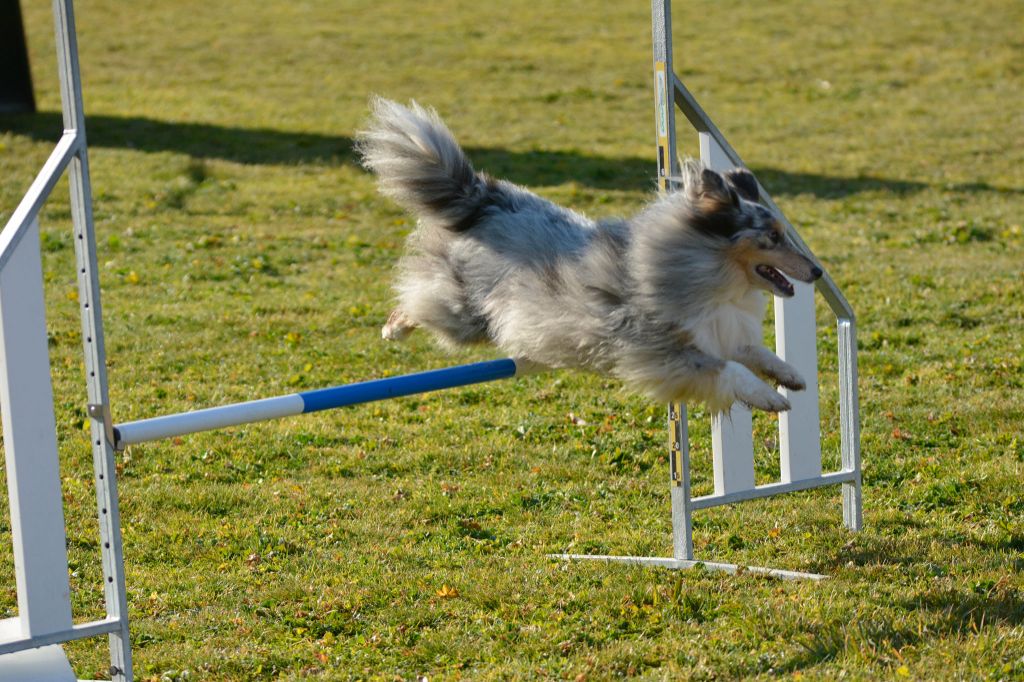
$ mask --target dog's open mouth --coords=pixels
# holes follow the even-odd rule
[[[757,274],[772,284],[778,293],[786,297],[790,297],[794,295],[794,286],[775,268],[765,264],[758,264],[755,268]]]

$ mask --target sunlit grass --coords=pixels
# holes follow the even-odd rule
[[[133,641],[138,679],[597,679],[880,678],[1017,678],[1024,675],[1024,417],[1022,388],[1024,155],[1023,6],[1006,2],[676,3],[677,71],[801,231],[858,312],[865,489],[865,531],[853,536],[842,529],[837,490],[820,491],[696,514],[695,543],[698,557],[829,573],[823,584],[549,561],[557,551],[670,555],[664,411],[597,377],[559,373],[134,446],[118,460]],[[378,331],[390,308],[390,273],[411,223],[378,194],[350,151],[372,93],[438,107],[480,167],[594,215],[628,214],[645,203],[654,184],[648,3],[292,2],[288,3],[160,2],[141,5],[91,0],[77,4],[113,412],[118,421],[493,357],[486,349],[447,354],[423,336],[399,346],[381,343]],[[67,190],[61,184],[42,215],[44,267],[76,615],[95,618],[102,608]],[[5,221],[61,131],[51,21],[46,3],[24,3],[40,115],[0,118],[0,219]],[[834,323],[822,304],[819,317],[826,457],[836,462]],[[710,488],[709,430],[700,410],[692,425],[695,487]],[[105,644],[97,639],[69,647],[80,677],[106,678]],[[0,543],[0,616],[12,616],[16,605],[8,542]],[[773,422],[761,417],[755,432],[760,476],[772,470]],[[681,135],[686,153],[696,153],[695,135]]]

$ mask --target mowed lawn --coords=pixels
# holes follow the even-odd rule
[[[696,513],[695,542],[698,558],[828,573],[823,583],[554,561],[546,555],[561,551],[667,556],[671,553],[665,411],[604,378],[561,372],[135,446],[117,457],[136,676],[139,680],[688,679],[1024,679],[1024,37],[1024,6],[1016,0],[676,2],[676,70],[808,241],[858,313],[865,528],[855,535],[842,528],[838,488]],[[391,303],[390,279],[411,219],[377,192],[351,151],[371,94],[426,103],[440,110],[480,167],[596,217],[634,212],[653,195],[655,166],[648,2],[301,1],[274,2],[82,0],[77,7],[113,413],[121,421],[494,357],[485,347],[448,354],[422,334],[399,346],[378,338]],[[63,181],[42,214],[46,295],[76,617],[95,618],[103,609],[67,187]],[[39,115],[0,117],[0,224],[6,221],[61,132],[50,4],[23,1]],[[838,466],[835,322],[822,302],[819,337],[825,466]],[[712,488],[708,418],[698,407],[691,418],[695,490]],[[756,417],[757,480],[778,475],[776,422]],[[0,521],[0,618],[17,611],[6,514]],[[103,638],[68,647],[80,677],[108,678]],[[685,154],[696,154],[696,134],[680,134]]]

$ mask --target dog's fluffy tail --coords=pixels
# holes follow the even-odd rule
[[[356,148],[361,155],[365,166],[377,174],[381,191],[421,218],[426,218],[452,231],[463,231],[473,226],[488,202],[489,184],[487,179],[475,172],[469,160],[437,113],[414,102],[408,107],[386,99],[376,98],[371,103],[373,118],[369,127],[357,135]]]

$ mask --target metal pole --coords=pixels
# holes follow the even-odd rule
[[[91,420],[91,436],[107,617],[121,622],[120,630],[109,635],[111,665],[109,671],[112,680],[129,682],[133,679],[127,608],[127,600],[114,451],[111,427],[100,294],[80,71],[72,0],[54,0],[55,34],[65,130],[75,131],[79,144],[68,170],[76,258],[88,401]]]
[[[675,83],[672,56],[671,0],[652,0],[652,27],[656,125],[658,177],[663,189],[667,190],[672,189],[674,183],[673,179],[679,176],[679,167],[677,155],[674,99]]]
[[[679,173],[675,119],[675,80],[672,57],[671,0],[652,0],[652,32],[657,164],[659,183],[664,191],[672,190]],[[686,406],[682,403],[673,403],[668,406],[670,494],[672,509],[674,559],[689,560],[693,558],[692,534],[692,511],[689,506],[690,488],[688,435]]]
[[[673,558],[679,560],[692,560],[694,556],[692,536],[692,516],[690,464],[687,425],[684,413],[681,417],[677,411],[686,408],[680,404],[670,404],[668,411],[670,441],[669,454],[671,511],[673,532]]]
[[[840,319],[838,323],[840,415],[842,465],[845,470],[852,471],[855,477],[853,481],[843,484],[842,491],[844,524],[851,530],[856,531],[862,530],[862,494],[859,408],[856,333],[855,321],[852,316],[848,319]]]

